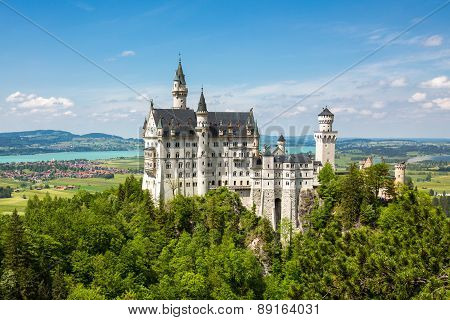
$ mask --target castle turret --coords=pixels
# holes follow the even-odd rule
[[[400,162],[395,165],[395,183],[399,184],[403,184],[405,183],[405,179],[406,163],[404,162]]]
[[[196,112],[197,123],[196,128],[196,132],[198,139],[198,147],[197,170],[197,189],[199,195],[204,195],[208,190],[208,171],[207,173],[208,159],[209,128],[207,107],[203,91],[203,87],[202,89],[200,99],[198,104],[198,108]]]
[[[285,139],[283,135],[280,135],[280,136],[277,142],[277,146],[280,151],[284,154],[286,153],[285,146]]]
[[[314,136],[316,144],[316,149],[315,160],[320,162],[324,165],[329,162],[335,168],[335,147],[338,131],[333,131],[332,127],[334,120],[334,115],[327,107],[318,115],[319,131],[314,132]]]
[[[178,69],[177,70],[174,77],[172,93],[173,97],[173,109],[186,109],[186,102],[188,93],[188,89],[186,85],[185,76],[183,72],[183,71],[181,63],[181,59],[179,59]]]

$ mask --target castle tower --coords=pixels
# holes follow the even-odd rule
[[[395,183],[398,184],[403,184],[405,183],[405,179],[406,163],[404,162],[400,162],[395,165]]]
[[[283,153],[281,154],[286,154],[285,143],[285,139],[283,135],[280,135],[279,140],[278,138],[277,145],[278,149]]]
[[[334,115],[326,106],[318,116],[319,127],[319,131],[315,131],[314,135],[316,146],[315,160],[320,162],[324,165],[329,162],[335,168],[335,147],[338,131],[333,131],[332,127],[334,119]]]
[[[182,66],[181,63],[181,57],[179,60],[178,68],[175,75],[173,83],[172,96],[173,94],[173,109],[186,109],[186,102],[188,93],[188,89],[186,85],[185,76],[183,72]]]
[[[200,99],[198,104],[198,108],[196,112],[197,122],[196,128],[196,132],[198,139],[197,171],[197,185],[198,195],[204,195],[208,190],[208,181],[207,174],[208,156],[209,128],[207,107],[204,96],[202,87]]]

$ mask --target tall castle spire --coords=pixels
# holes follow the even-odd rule
[[[188,89],[186,85],[185,77],[182,66],[181,61],[181,55],[179,58],[178,68],[177,68],[173,82],[173,87],[172,91],[173,99],[173,109],[186,109],[186,103],[188,91]]]

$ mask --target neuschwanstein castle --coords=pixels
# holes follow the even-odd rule
[[[176,194],[191,195],[204,195],[208,190],[224,186],[239,193],[244,205],[250,208],[255,204],[257,214],[267,217],[276,228],[284,217],[289,219],[295,226],[299,226],[299,208],[301,191],[318,187],[318,173],[323,165],[328,162],[334,166],[337,131],[333,131],[334,116],[326,107],[318,116],[319,130],[314,133],[316,148],[315,158],[308,154],[287,154],[284,138],[281,134],[275,147],[266,146],[260,151],[259,140],[260,136],[252,109],[247,112],[208,112],[206,100],[202,90],[196,110],[187,107],[188,89],[180,60],[174,79],[172,91],[173,108],[165,109],[154,108],[152,101],[149,113],[144,124],[145,158],[143,188],[149,190],[155,200],[168,200]]]

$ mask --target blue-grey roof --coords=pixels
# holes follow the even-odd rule
[[[329,107],[325,107],[321,113],[320,112],[318,116],[334,116],[334,114],[327,108]]]
[[[195,135],[195,128],[197,121],[196,111],[189,109],[154,109],[153,114],[156,122],[163,130],[163,135],[169,135],[171,127],[175,128],[176,135],[181,133],[191,135]],[[233,129],[234,135],[241,136],[247,136],[247,121],[250,116],[250,112],[208,112],[208,119],[211,136],[218,136],[220,130],[228,131],[228,129]]]

